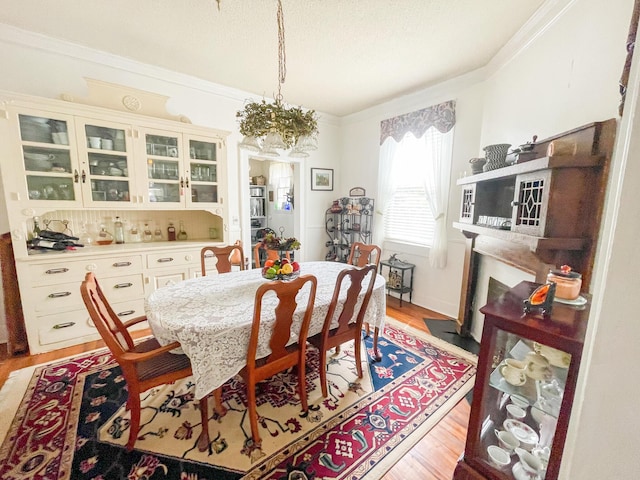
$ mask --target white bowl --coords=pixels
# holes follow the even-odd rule
[[[492,445],[487,448],[487,450],[490,462],[494,464],[497,468],[503,468],[510,464],[511,458],[509,452],[500,447]]]

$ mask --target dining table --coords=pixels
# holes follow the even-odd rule
[[[149,325],[157,340],[163,345],[176,341],[181,344],[181,353],[187,354],[191,362],[195,386],[195,398],[200,399],[212,392],[236,375],[245,365],[253,319],[255,294],[260,285],[274,280],[263,279],[261,268],[192,278],[155,290],[146,300],[145,309]],[[337,262],[318,261],[314,262],[300,262],[300,275],[314,275],[317,279],[317,289],[309,333],[309,337],[321,332],[333,295],[338,275],[344,269],[357,267]],[[377,343],[379,331],[383,328],[386,314],[385,278],[375,273],[375,284],[363,321],[374,327],[373,360],[380,360]],[[261,324],[268,328],[261,328],[257,358],[269,355],[268,339],[270,334],[269,324],[274,322],[277,299],[275,295],[263,298]],[[298,341],[296,335],[302,320],[304,301],[299,301],[292,327],[292,342]],[[344,288],[337,302],[344,302],[347,293]],[[337,318],[341,310],[338,305],[332,321],[337,323]],[[363,288],[357,307],[363,301],[365,288]]]

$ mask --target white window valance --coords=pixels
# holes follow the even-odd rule
[[[422,137],[428,128],[435,127],[439,132],[444,133],[449,132],[455,124],[455,101],[451,100],[443,103],[405,114],[381,121],[381,128],[380,145],[382,145],[387,138],[392,137],[398,144],[406,134],[411,131],[416,139]]]

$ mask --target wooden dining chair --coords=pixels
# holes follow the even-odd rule
[[[381,255],[381,249],[379,246],[372,244],[366,244],[359,242],[354,242],[351,247],[350,253],[347,262],[347,264],[353,265],[361,267],[370,264],[374,264],[378,269]]]
[[[341,271],[338,275],[331,302],[322,329],[320,333],[308,338],[308,342],[317,347],[320,352],[320,379],[323,397],[327,397],[328,393],[327,388],[326,367],[327,349],[337,348],[344,343],[353,340],[355,349],[355,358],[357,373],[359,378],[363,377],[361,361],[361,333],[364,316],[371,297],[376,278],[376,267],[373,263],[360,268],[348,268]],[[335,313],[339,298],[344,289],[346,289],[346,298],[343,304],[342,309],[337,319],[337,326],[331,322]],[[364,288],[365,293],[362,302],[357,310],[358,299]],[[368,276],[369,280],[365,288],[364,283]]]
[[[149,338],[135,344],[127,328],[146,320],[146,316],[140,316],[123,323],[111,307],[92,272],[88,272],[80,287],[83,300],[93,322],[105,343],[120,366],[128,388],[126,407],[131,413],[129,438],[126,447],[130,452],[133,448],[139,431],[141,410],[140,395],[150,388],[169,383],[192,375],[191,365],[188,356],[169,352],[181,346],[177,341],[162,347],[155,338]],[[208,422],[206,405],[207,396],[200,401],[203,426]],[[219,404],[218,391],[216,398]]]
[[[206,276],[207,274],[206,262],[210,257],[206,255],[208,252],[212,252],[217,261],[216,260],[215,268],[218,274],[231,272],[233,266],[239,266],[240,270],[244,270],[244,254],[242,246],[236,242],[236,244],[227,246],[206,246],[201,249],[201,268],[202,276]]]
[[[265,248],[261,243],[257,243],[254,248],[254,260],[256,268],[261,268],[263,265],[263,261],[260,259],[264,257],[264,261],[269,260],[277,260],[281,258],[279,251]],[[290,254],[287,250],[284,254],[285,258],[290,261]]]
[[[317,278],[312,275],[303,275],[291,281],[275,281],[261,285],[256,292],[254,305],[253,320],[248,349],[246,366],[239,372],[246,384],[248,395],[248,406],[252,436],[254,444],[259,447],[261,443],[258,427],[258,418],[256,406],[256,384],[272,376],[293,366],[297,366],[299,396],[303,412],[307,410],[305,363],[306,347],[306,340],[314,306],[317,284]],[[303,319],[297,336],[298,341],[290,345],[292,324],[295,311],[298,305],[296,297],[308,283],[309,289]],[[274,292],[279,300],[274,310],[275,320],[274,326],[261,324],[263,308],[263,297],[270,292]],[[273,329],[268,343],[271,352],[267,357],[256,359],[258,346],[258,341],[261,328]]]
[[[381,249],[379,246],[372,244],[366,244],[359,242],[354,242],[351,247],[350,254],[347,261],[347,264],[354,265],[361,267],[370,264],[374,264],[378,269],[381,255]],[[370,325],[365,322],[364,327],[367,337],[370,333]]]

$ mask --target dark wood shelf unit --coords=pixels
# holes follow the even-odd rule
[[[533,274],[537,283],[543,283],[549,270],[567,264],[582,275],[582,292],[589,293],[607,182],[617,123],[616,118],[600,122],[594,122],[537,142],[531,151],[520,155],[516,164],[458,179],[457,184],[461,187],[462,201],[459,221],[452,225],[465,236],[465,263],[458,318],[458,333],[465,336],[470,332],[479,255],[486,255]],[[554,151],[571,151],[570,155],[546,155],[552,142]]]

